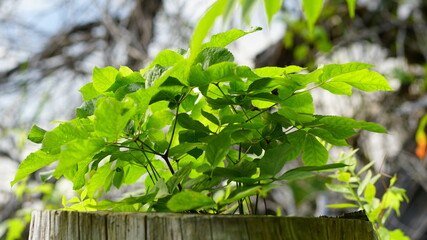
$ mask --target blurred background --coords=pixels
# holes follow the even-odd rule
[[[25,240],[31,209],[60,208],[63,194],[72,194],[70,184],[64,180],[52,181],[40,186],[39,173],[34,173],[30,179],[11,188],[9,183],[13,178],[19,163],[37,147],[26,140],[27,133],[33,124],[49,130],[56,126],[50,122],[74,119],[74,109],[83,103],[78,89],[91,80],[92,67],[127,66],[136,71],[142,68],[161,50],[167,48],[187,48],[193,30],[198,19],[213,1],[195,0],[74,0],[1,0],[0,5],[0,234],[0,239],[21,239]],[[386,76],[395,91],[364,94],[356,91],[352,97],[342,96],[333,96],[325,91],[314,91],[318,113],[342,115],[360,120],[373,121],[383,125],[390,131],[388,135],[363,132],[348,141],[353,147],[359,149],[356,156],[362,165],[375,160],[375,171],[391,175],[398,174],[397,186],[405,188],[410,201],[402,206],[400,216],[392,216],[387,225],[390,229],[400,228],[412,239],[427,239],[427,173],[425,159],[425,149],[415,137],[416,133],[425,133],[425,124],[420,124],[420,119],[427,113],[427,78],[425,72],[427,68],[427,0],[358,0],[354,19],[349,17],[346,1],[332,0],[326,1],[313,35],[309,35],[302,13],[300,0],[285,0],[281,10],[268,26],[261,0],[252,5],[250,20],[241,20],[240,15],[232,16],[228,22],[216,25],[213,32],[234,28],[246,29],[250,26],[261,26],[265,30],[247,36],[229,47],[239,63],[253,67],[299,65],[314,69],[318,65],[334,63],[363,62],[376,65],[375,70]],[[333,210],[325,209],[324,205],[332,201],[334,196],[317,183],[286,187],[272,194],[271,201],[281,206],[286,214],[310,216],[318,214],[336,214]]]

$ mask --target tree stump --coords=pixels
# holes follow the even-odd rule
[[[80,212],[53,210],[33,211],[30,229],[30,240],[45,240],[49,239],[62,240],[110,240],[114,239],[121,240],[133,240],[137,239],[146,240],[150,239],[167,240],[186,240],[190,239],[201,240],[235,240],[246,239],[255,240],[259,239],[324,240],[373,240],[377,239],[373,226],[369,221],[358,219],[297,217],[283,217],[252,215],[207,215],[164,213],[94,212]]]

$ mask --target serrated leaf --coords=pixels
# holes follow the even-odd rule
[[[202,193],[189,190],[181,192],[180,192],[172,196],[168,202],[167,201],[167,206],[171,211],[176,212],[181,212],[203,208],[206,208],[214,205],[216,203],[211,198]]]
[[[368,92],[375,91],[394,91],[390,86],[385,78],[380,74],[376,72],[364,69],[359,71],[344,74],[333,78],[330,82],[343,82],[348,84],[360,90]]]
[[[328,152],[322,144],[314,137],[310,135],[307,135],[307,136],[304,143],[303,149],[302,160],[305,166],[318,166],[326,164],[326,163],[328,159]]]
[[[95,67],[92,74],[93,86],[95,90],[101,93],[106,91],[115,81],[116,77],[118,73],[118,70],[114,68],[109,66],[110,67],[100,68]]]
[[[47,166],[54,162],[54,161],[58,160],[58,156],[56,155],[51,155],[41,150],[39,150],[27,156],[21,164],[20,164],[14,179],[10,184],[13,185],[19,181],[23,180],[27,176],[43,167]]]
[[[28,138],[31,141],[35,143],[41,143],[43,140],[46,132],[47,131],[35,125],[33,125],[29,133]]]
[[[273,16],[281,9],[282,4],[282,0],[264,0],[265,9],[267,16],[268,22],[270,25]]]
[[[306,18],[310,34],[312,34],[314,26],[322,10],[324,0],[314,0],[316,1],[310,0],[304,0],[302,1],[303,5],[303,11]]]

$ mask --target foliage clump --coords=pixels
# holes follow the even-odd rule
[[[263,196],[281,181],[290,181],[314,176],[313,171],[344,167],[343,163],[327,164],[328,152],[324,145],[348,146],[346,140],[362,129],[375,132],[386,133],[384,128],[374,123],[354,120],[350,118],[315,114],[311,89],[321,88],[334,94],[351,95],[353,87],[363,91],[388,91],[392,90],[383,76],[369,69],[372,65],[361,63],[333,64],[325,66],[309,73],[301,73],[305,69],[297,66],[252,68],[237,65],[232,54],[225,46],[241,37],[260,28],[247,32],[235,29],[212,36],[210,41],[200,45],[197,52],[182,50],[163,50],[145,69],[135,72],[126,67],[115,68],[111,67],[93,69],[92,81],[80,89],[85,102],[76,111],[76,119],[61,123],[50,132],[34,126],[29,135],[29,140],[41,144],[41,148],[27,157],[20,166],[12,185],[28,175],[54,162],[58,163],[53,171],[42,176],[59,178],[63,176],[72,181],[75,190],[84,190],[83,196],[93,200],[113,188],[134,184],[144,178],[144,188],[119,202],[105,200],[100,202],[88,201],[94,209],[137,211],[198,211],[214,213],[230,212],[239,207],[241,214],[245,211],[255,212],[248,200],[250,196]],[[286,163],[300,158],[305,166],[282,172]]]

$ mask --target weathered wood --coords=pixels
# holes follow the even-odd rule
[[[360,240],[376,240],[376,235],[370,222],[358,219],[320,218],[259,216],[249,215],[207,215],[160,213],[135,213],[113,212],[77,212],[54,210],[46,210],[42,211],[34,211],[30,227],[30,240],[45,240],[49,239],[62,240],[132,240],[136,239],[147,240],[155,239],[164,240],[186,240],[190,239],[205,240],[236,240],[279,239],[304,240],[308,239],[315,240]]]

